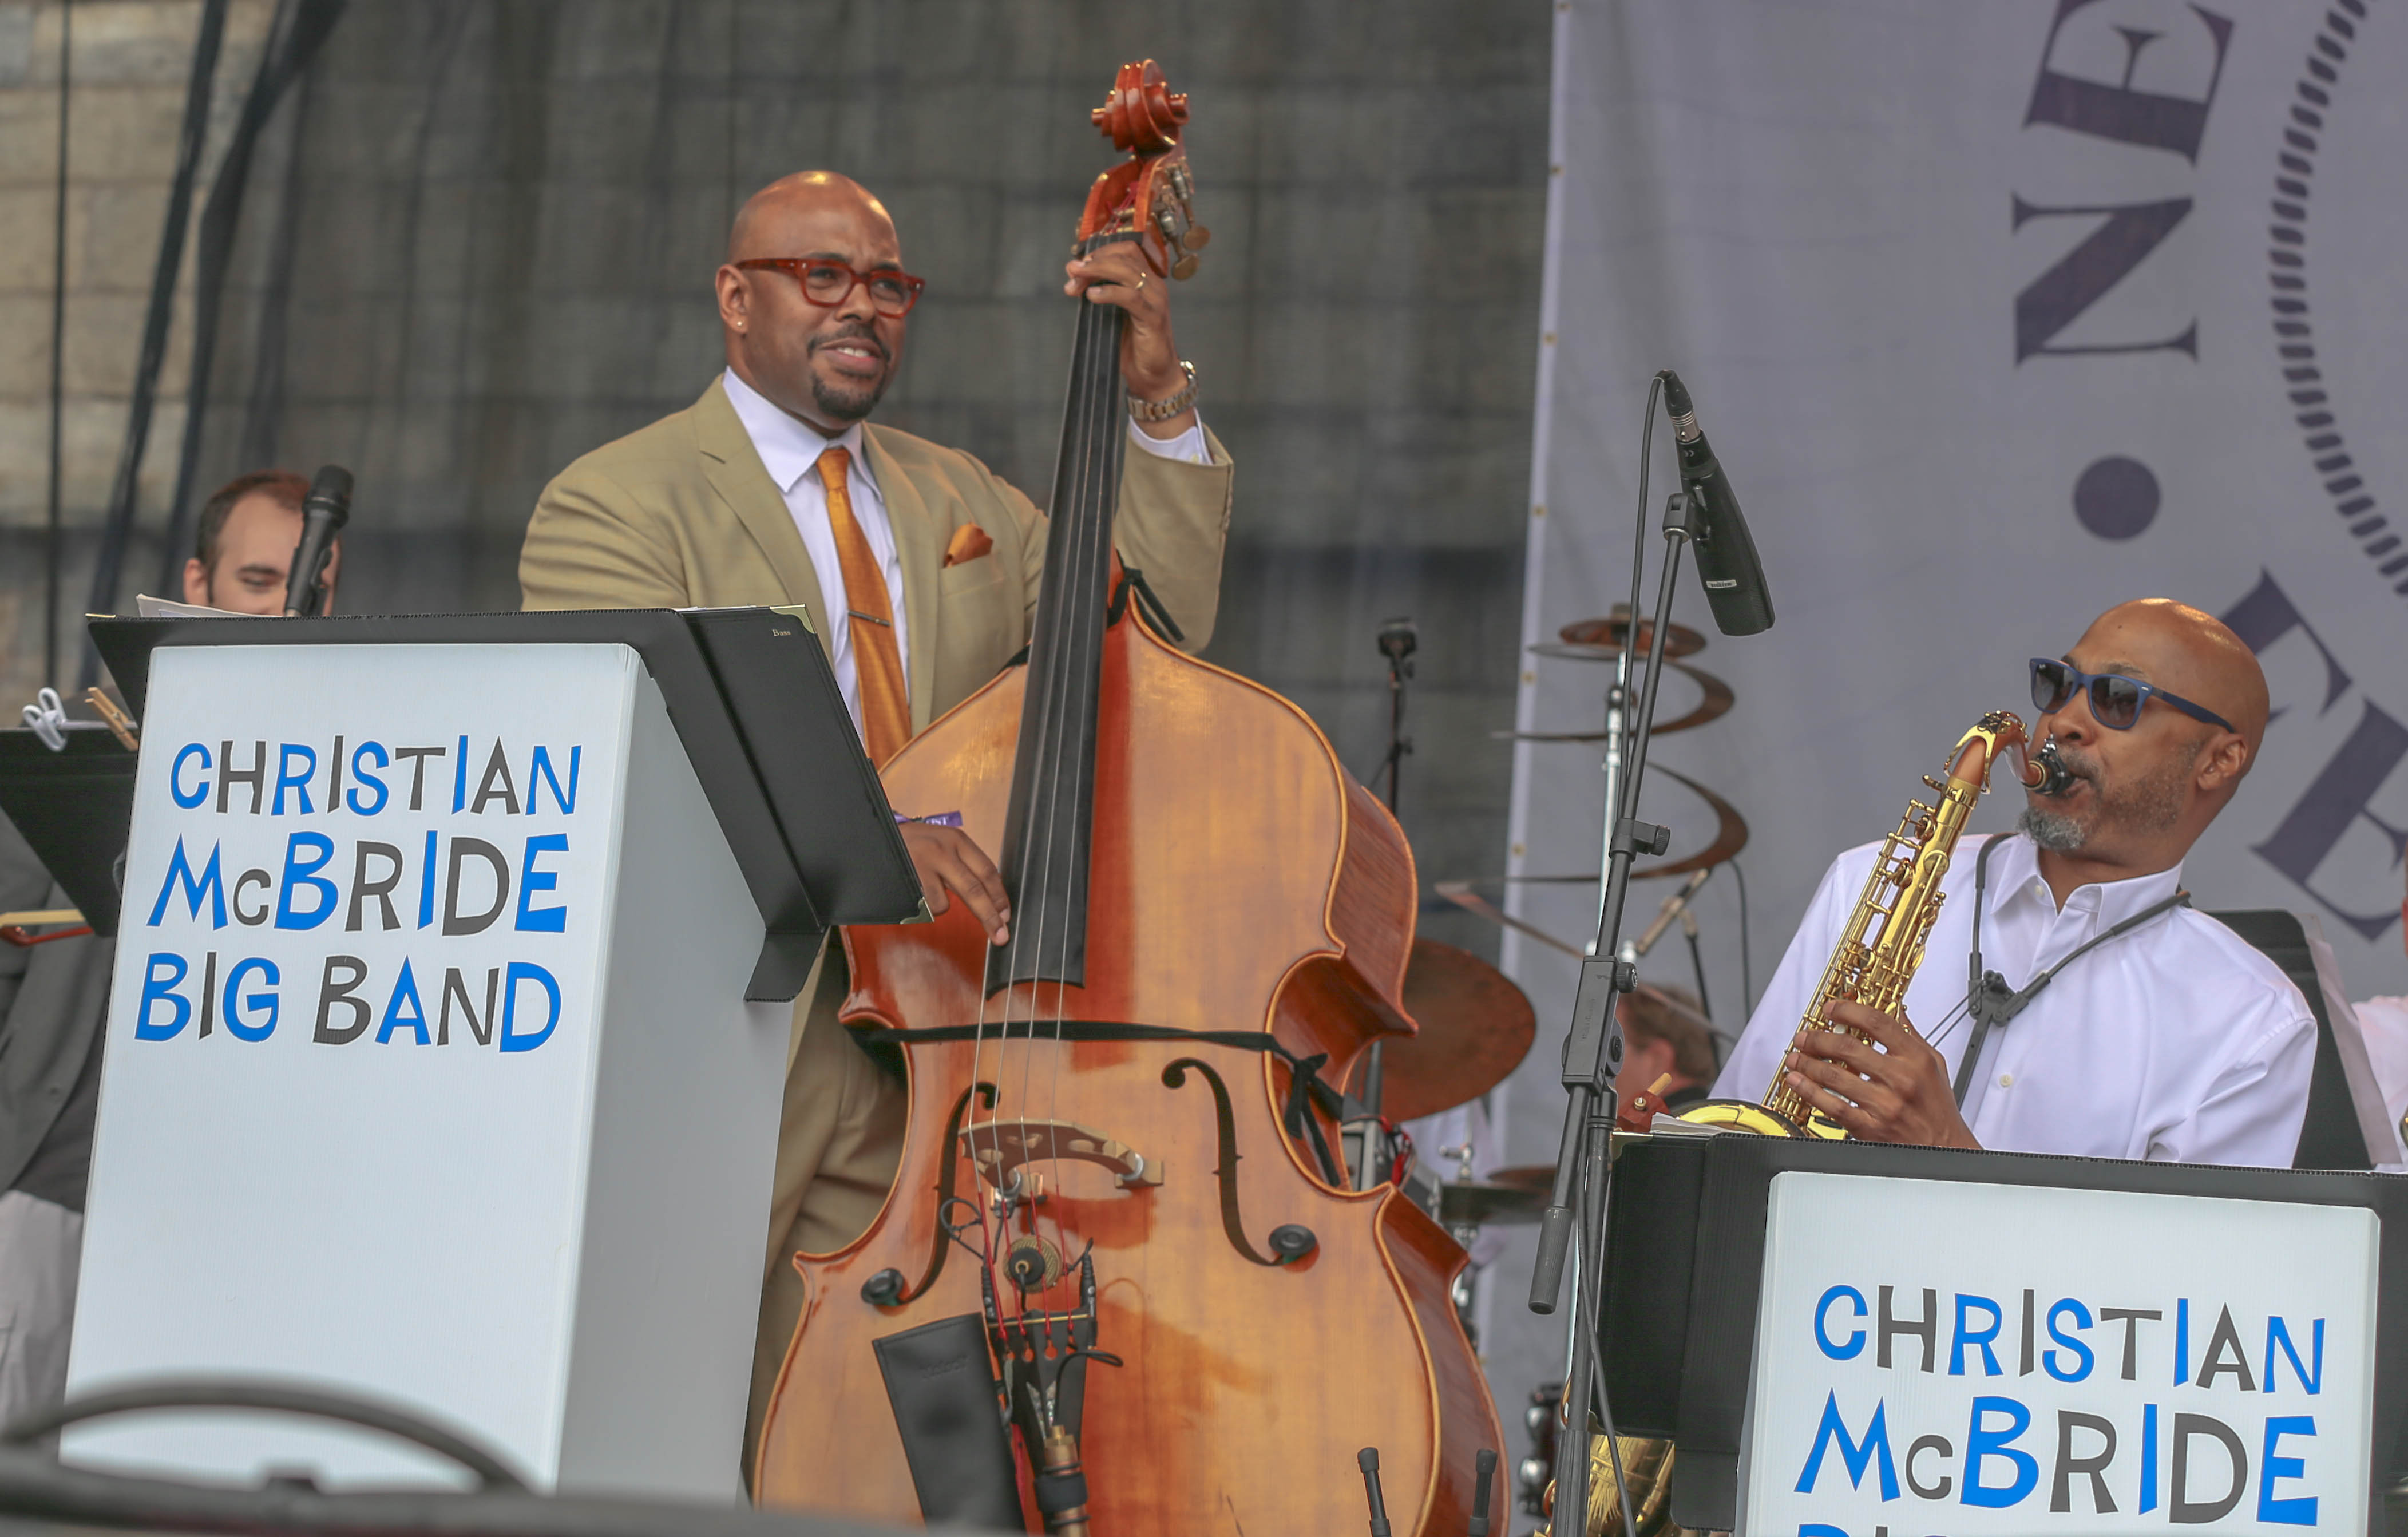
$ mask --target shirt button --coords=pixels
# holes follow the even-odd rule
[[[2000,1087],[2005,1088],[2011,1088],[2014,1084],[2014,1075],[2010,1073],[2000,1073],[1998,1081]]]

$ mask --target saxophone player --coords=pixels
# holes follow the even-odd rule
[[[2190,909],[2180,890],[2182,859],[2238,789],[2258,753],[2269,715],[2267,684],[2252,653],[2214,616],[2170,600],[2149,598],[2108,610],[2064,656],[2031,661],[2036,741],[2052,737],[2070,780],[2058,795],[2030,792],[2017,832],[1959,846],[1942,884],[1946,896],[1900,1015],[1840,1000],[1828,1017],[1871,1039],[1799,1025],[1874,857],[1870,844],[1834,861],[1716,1086],[1717,1097],[1755,1099],[1781,1080],[1857,1140],[2121,1158],[2289,1167],[2300,1129],[2316,1039],[2313,1014],[2284,973],[2221,924]]]

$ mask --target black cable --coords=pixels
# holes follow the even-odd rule
[[[1756,1001],[1756,996],[1752,979],[1752,958],[1748,896],[1743,869],[1734,855],[1727,862],[1734,876],[1739,894],[1742,970],[1742,1030],[1747,1019],[1752,1018]]]
[[[22,1415],[0,1430],[0,1444],[24,1445],[75,1422],[115,1415],[170,1408],[218,1408],[284,1413],[338,1421],[375,1429],[438,1454],[475,1473],[485,1489],[526,1492],[525,1483],[494,1454],[461,1435],[405,1411],[367,1400],[317,1389],[244,1381],[191,1379],[150,1384],[86,1395],[53,1407]]]
[[[86,611],[110,612],[116,610],[123,560],[137,509],[138,477],[145,455],[167,341],[194,190],[206,136],[216,65],[230,0],[203,0],[190,74],[176,165],[131,395],[129,412]],[[83,649],[82,685],[98,682],[99,655],[88,641]]]
[[[341,15],[346,0],[280,0],[260,62],[201,215],[195,256],[193,333],[184,422],[176,482],[168,506],[157,591],[164,596],[181,596],[180,574],[193,522],[193,502],[225,282],[239,225],[240,211],[256,145],[289,86],[307,66]]]
[[[50,369],[49,472],[46,527],[46,571],[43,685],[58,682],[63,565],[63,440],[64,369],[72,28],[73,0],[62,0],[59,65],[54,216],[53,286]]]

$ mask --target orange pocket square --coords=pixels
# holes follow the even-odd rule
[[[955,529],[949,543],[943,565],[949,567],[985,557],[993,550],[993,540],[982,527],[975,524],[965,524]]]

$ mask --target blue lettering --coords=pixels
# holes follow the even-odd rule
[[[312,929],[323,922],[337,906],[337,890],[332,881],[314,875],[332,859],[334,846],[330,838],[315,832],[297,832],[290,835],[279,897],[275,927],[280,929]],[[304,886],[314,888],[319,899],[314,911],[306,912],[296,910],[293,899],[297,889]],[[297,856],[306,847],[317,856],[308,863],[301,863]]]
[[[148,957],[143,988],[134,1033],[138,1041],[164,1041],[177,1036],[191,1018],[192,1003],[174,990],[187,975],[189,966],[179,955],[156,952]],[[153,1025],[150,1020],[152,1005],[160,1000],[171,1005],[171,1019],[165,1025]],[[162,964],[173,970],[162,976]]]
[[[2036,1458],[2011,1444],[2030,1427],[2030,1412],[2017,1401],[2001,1397],[1976,1397],[1971,1407],[1960,1498],[1965,1504],[1987,1508],[2005,1508],[2016,1504],[2032,1493],[2039,1476]],[[1983,1464],[1990,1458],[2005,1458],[2014,1469],[2013,1481],[2005,1485],[1989,1487],[1983,1482]],[[2002,1430],[1985,1429],[1985,1417],[1991,1415],[2004,1415],[2009,1423]]]
[[[523,859],[521,888],[514,927],[521,931],[565,932],[566,905],[532,910],[529,899],[537,892],[557,889],[558,873],[535,869],[534,859],[541,852],[566,852],[569,843],[566,834],[552,834],[527,838]]]
[[[538,807],[538,786],[547,782],[551,783],[556,803],[563,813],[573,814],[582,746],[573,746],[570,754],[566,794],[563,793],[547,749],[540,745],[533,749],[529,775],[530,783],[528,796],[527,814],[533,814]]]
[[[545,1042],[552,1033],[560,1018],[562,1001],[558,984],[547,970],[532,963],[510,962],[506,973],[499,1050],[504,1053],[532,1051]],[[514,1026],[515,1005],[521,982],[538,982],[548,996],[549,1013],[541,1031],[531,1034],[519,1034]]]
[[[2062,1383],[2073,1384],[2086,1380],[2095,1367],[2095,1357],[2086,1343],[2071,1337],[2061,1329],[2058,1321],[2061,1314],[2072,1316],[2076,1329],[2088,1329],[2093,1326],[2092,1316],[2085,1305],[2073,1299],[2063,1299],[2053,1304],[2047,1314],[2047,1329],[2051,1339],[2073,1353],[2079,1359],[2079,1365],[2071,1371],[2059,1369],[2057,1349],[2050,1349],[2042,1354],[2042,1364],[2050,1376]]]
[[[422,867],[422,883],[417,926],[421,929],[430,927],[434,921],[434,906],[437,878],[437,860],[438,834],[434,830],[428,830],[424,839],[424,855]]]
[[[2003,1315],[1999,1304],[1989,1299],[1958,1293],[1956,1297],[1956,1326],[1951,1350],[1949,1375],[1965,1375],[1964,1357],[1969,1344],[1981,1352],[1986,1376],[2000,1376],[2001,1371],[1992,1347],[2002,1327]],[[1987,1311],[1989,1320],[1987,1329],[1976,1332],[1968,1329],[1968,1315],[1976,1308]]]
[[[2186,1386],[2189,1381],[2188,1359],[2189,1310],[2188,1299],[2179,1299],[2177,1304],[2174,1371],[2173,1382],[2176,1386]]]
[[[415,984],[410,963],[405,958],[380,1023],[376,1039],[379,1044],[388,1043],[397,1027],[412,1028],[417,1045],[430,1044],[422,1000]],[[406,1003],[408,1012],[406,1015],[402,1011]]]
[[[1819,1475],[1826,1452],[1836,1442],[1853,1487],[1860,1487],[1869,1465],[1878,1457],[1878,1477],[1882,1499],[1886,1501],[1899,1499],[1899,1487],[1886,1429],[1885,1401],[1878,1400],[1864,1439],[1860,1444],[1850,1438],[1833,1392],[1827,1395],[1827,1402],[1813,1446],[1795,1490],[1800,1493],[1812,1493]]]
[[[280,745],[278,779],[271,808],[271,815],[284,815],[286,790],[292,789],[298,798],[300,814],[310,814],[313,811],[308,782],[314,776],[317,761],[314,750],[305,745],[286,743]],[[296,774],[292,768],[297,755],[303,766]]]
[[[2266,1421],[2261,1461],[2262,1470],[2257,1517],[2265,1523],[2306,1526],[2318,1524],[2318,1499],[2313,1495],[2276,1499],[2273,1487],[2278,1479],[2300,1479],[2304,1472],[2303,1458],[2277,1456],[2279,1441],[2286,1436],[2313,1436],[2316,1433],[2313,1416],[2271,1417]]]
[[[1859,1327],[1844,1343],[1835,1343],[1828,1336],[1826,1327],[1827,1314],[1832,1303],[1842,1297],[1852,1300],[1854,1315],[1860,1319],[1867,1315],[1866,1300],[1861,1292],[1851,1286],[1842,1285],[1832,1286],[1823,1294],[1815,1309],[1813,1326],[1816,1342],[1823,1354],[1835,1360],[1848,1360],[1861,1354],[1865,1343],[1865,1331]]]
[[[207,770],[213,767],[211,754],[205,745],[194,741],[180,749],[174,759],[169,773],[171,797],[177,806],[183,809],[196,809],[207,800],[212,783],[204,777],[188,797],[180,786],[180,773],[187,760],[197,754],[201,768]]]
[[[455,781],[452,807],[454,813],[463,811],[466,801],[466,767],[468,739],[464,735],[458,738],[455,757]]]
[[[1825,1523],[1806,1523],[1799,1528],[1799,1537],[1850,1537],[1844,1529]]]
[[[2158,1425],[2157,1405],[2150,1403],[2143,1405],[2143,1433],[2139,1512],[2144,1514],[2156,1509],[2158,1503]]]
[[[2265,1353],[2264,1391],[2270,1394],[2275,1389],[2277,1346],[2288,1358],[2295,1374],[2310,1396],[2320,1393],[2322,1355],[2325,1334],[2325,1319],[2319,1318],[2313,1320],[2312,1351],[2313,1370],[2304,1369],[2284,1319],[2276,1314],[2270,1317]]]
[[[160,927],[169,898],[180,882],[186,898],[190,916],[197,921],[205,893],[210,899],[213,929],[224,927],[226,921],[226,900],[222,876],[220,844],[213,842],[210,855],[197,881],[190,866],[182,840],[179,835],[164,882],[146,926]]]
[[[237,998],[244,977],[257,971],[265,984],[274,988],[280,980],[278,967],[270,960],[251,957],[239,963],[229,972],[223,990],[222,1011],[227,1029],[238,1039],[251,1042],[267,1039],[275,1028],[280,1010],[280,996],[272,992],[252,993]],[[243,1011],[263,1011],[265,1014],[264,1023],[253,1024],[247,1021]]]
[[[374,754],[376,768],[389,767],[391,760],[386,749],[380,743],[372,740],[361,743],[351,754],[351,769],[355,784],[347,794],[346,800],[351,812],[361,815],[374,815],[381,811],[389,799],[389,791],[383,780],[369,771],[363,762],[368,754]],[[370,786],[376,794],[372,804],[362,805],[359,785]]]

